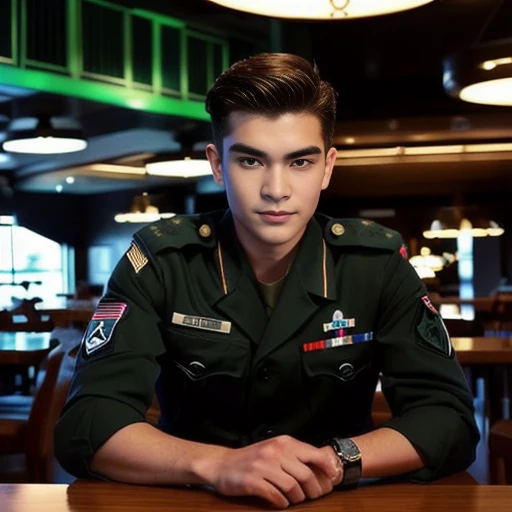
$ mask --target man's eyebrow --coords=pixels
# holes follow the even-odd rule
[[[323,153],[320,147],[316,146],[308,146],[308,147],[289,153],[285,155],[285,159],[288,160],[297,159],[310,155],[319,154]]]
[[[265,152],[242,143],[235,143],[229,147],[229,152],[234,152],[247,154],[257,158],[266,158],[269,156]]]
[[[252,156],[258,158],[267,158],[268,154],[258,149],[254,148],[242,143],[236,143],[229,147],[229,152],[233,152],[244,153]],[[285,155],[285,160],[291,160],[301,158],[310,155],[319,154],[323,153],[320,147],[312,145],[292,152]]]

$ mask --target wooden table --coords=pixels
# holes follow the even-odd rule
[[[466,337],[464,338],[451,338],[452,344],[456,351],[458,360],[462,367],[468,368],[473,375],[484,379],[485,391],[486,409],[490,424],[493,424],[496,420],[508,417],[510,413],[509,408],[509,400],[512,395],[512,338],[486,337]]]
[[[71,325],[85,329],[94,312],[97,301],[85,300],[67,300],[63,298],[59,298],[52,301],[46,301],[36,305],[36,311],[40,314],[49,316],[55,327],[67,327]]]
[[[30,381],[27,370],[30,367],[38,368],[44,358],[50,350],[51,333],[4,332],[0,332],[0,366],[10,366],[12,370],[18,371],[23,375],[22,386],[22,390],[24,394],[30,394]]]
[[[217,512],[271,510],[261,502],[248,498],[228,498],[219,496],[212,492],[200,490],[136,486],[103,482],[76,481],[70,485],[50,484],[0,484],[0,511],[5,512],[172,512],[202,511]],[[510,512],[512,500],[512,486],[488,486],[453,484],[440,485],[436,484],[421,485],[403,483],[365,486],[355,490],[335,492],[318,500],[293,506],[289,510],[299,512],[350,512],[361,511],[396,512],[490,512]]]
[[[456,351],[458,359],[461,365],[465,366],[474,365],[512,365],[512,338],[486,337],[459,337],[457,338],[451,338],[452,344]]]
[[[4,332],[0,332],[0,365],[14,365],[37,366],[48,352],[50,348],[51,333]]]

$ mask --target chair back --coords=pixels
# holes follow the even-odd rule
[[[81,340],[82,332],[76,329],[68,328],[57,328],[52,333],[52,338],[57,339],[59,343],[48,355],[46,371],[40,386],[37,390],[31,410],[27,427],[27,436],[26,455],[28,476],[31,483],[48,483],[53,481],[54,435],[54,428],[65,402],[76,362],[76,357]]]

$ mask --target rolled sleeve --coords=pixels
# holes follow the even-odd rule
[[[113,301],[117,304],[122,303],[126,308],[117,322],[107,334],[108,340],[100,349],[87,353],[86,347],[87,331],[79,352],[76,369],[71,383],[67,401],[55,430],[55,451],[57,459],[66,470],[77,477],[87,477],[94,476],[88,465],[97,449],[117,431],[130,424],[145,421],[145,414],[153,399],[155,383],[160,370],[156,358],[165,351],[161,331],[164,294],[163,278],[150,263],[136,272],[126,255],[118,264],[109,282],[107,292],[101,302]]]
[[[479,435],[474,419],[473,402],[463,373],[457,361],[448,336],[437,312],[424,299],[427,294],[423,284],[410,264],[397,253],[390,257],[386,269],[385,288],[382,295],[380,321],[377,332],[383,391],[394,417],[382,426],[394,429],[404,435],[422,455],[426,463],[424,468],[409,475],[412,480],[431,481],[467,468],[474,459]]]

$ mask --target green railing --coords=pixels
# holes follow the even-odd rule
[[[204,96],[218,74],[229,65],[232,36],[213,29],[189,26],[185,21],[139,9],[130,9],[102,0],[0,0],[0,83],[73,96],[156,113],[176,115],[198,119],[208,119],[204,106]],[[257,44],[247,40],[239,42],[251,51]]]

